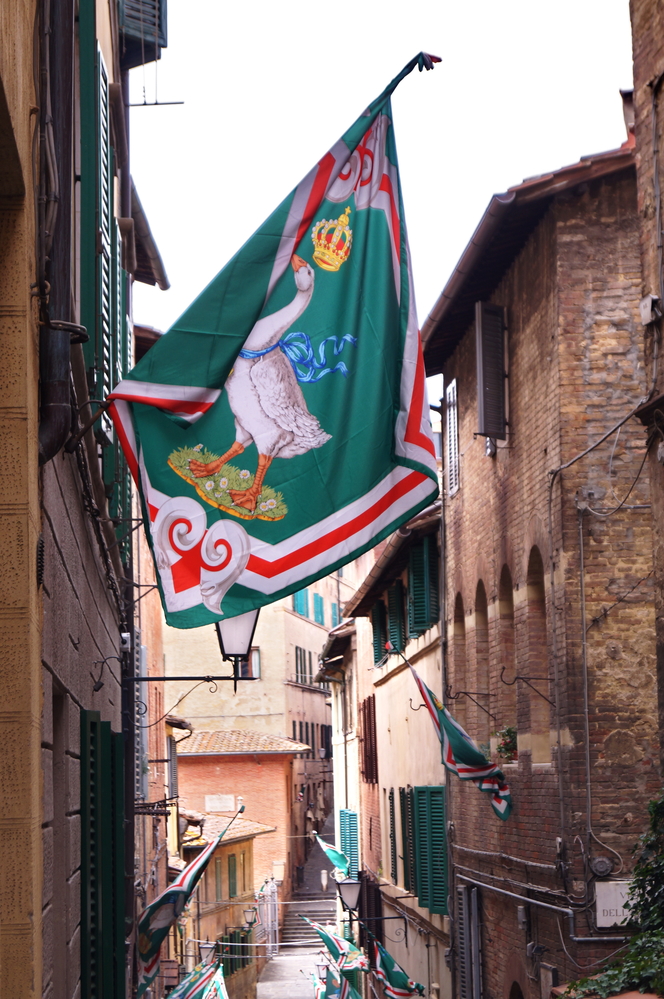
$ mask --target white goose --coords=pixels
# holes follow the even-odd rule
[[[313,296],[314,272],[311,265],[295,254],[291,259],[297,292],[291,303],[272,315],[260,319],[253,328],[242,349],[252,353],[265,352],[255,357],[238,356],[233,369],[224,386],[235,419],[236,437],[234,444],[219,458],[207,464],[191,459],[189,467],[195,477],[200,478],[214,474],[227,462],[241,453],[253,440],[258,450],[257,470],[252,486],[246,489],[228,491],[234,504],[254,512],[266,473],[274,457],[290,458],[323,445],[330,437],[309,412],[291,363],[278,346],[279,341],[288,328],[303,314]]]

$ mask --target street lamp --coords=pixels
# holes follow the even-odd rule
[[[347,877],[342,880],[337,882],[337,888],[340,899],[344,908],[350,912],[356,911],[358,907],[361,884],[360,880],[355,878]]]
[[[215,625],[221,653],[223,660],[232,662],[234,682],[234,692],[237,692],[237,682],[239,675],[239,666],[241,661],[249,656],[259,613],[259,607],[243,614],[216,622]]]
[[[199,942],[199,950],[201,961],[206,964],[211,963],[212,957],[216,950],[216,942],[211,942],[207,940],[204,942]]]
[[[318,978],[324,983],[326,980],[328,965],[327,963],[320,963],[315,965],[317,973]]]
[[[252,929],[257,919],[257,911],[255,907],[251,908],[244,909],[244,913],[246,928],[248,930]]]
[[[320,746],[318,749],[319,756],[321,760],[324,760],[326,755],[326,749],[324,746]]]

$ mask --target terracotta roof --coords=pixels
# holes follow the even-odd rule
[[[281,737],[249,730],[229,730],[225,731],[195,731],[191,737],[183,741],[184,745],[178,749],[178,755],[238,755],[262,753],[267,754],[295,754],[308,751],[311,747],[305,744]]]
[[[576,163],[553,172],[527,179],[502,194],[494,195],[446,285],[422,327],[422,339],[427,376],[439,373],[472,322],[476,302],[488,299],[555,197],[580,185],[627,170],[634,170],[634,138],[633,134],[619,149],[583,158]]]
[[[201,847],[208,844],[225,829],[234,813],[224,814],[216,814],[205,813],[204,834],[190,839],[184,836],[183,847]],[[246,839],[276,831],[276,827],[240,817],[237,817],[224,836],[222,842],[226,843]]]

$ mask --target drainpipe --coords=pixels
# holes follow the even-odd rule
[[[71,212],[69,181],[71,169],[71,108],[73,89],[73,58],[74,12],[72,0],[44,0],[41,19],[40,86],[40,169],[38,215],[38,276],[40,300],[40,395],[39,464],[44,465],[60,451],[71,431],[70,378],[70,352],[71,334],[75,332],[80,343],[84,331],[65,320],[71,319],[71,249],[68,222]],[[57,215],[67,224],[57,226]],[[51,315],[63,318],[55,322]]]

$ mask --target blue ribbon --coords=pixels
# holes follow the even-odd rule
[[[246,359],[254,359],[265,355],[280,347],[290,362],[298,382],[303,383],[317,382],[326,375],[338,371],[346,378],[348,370],[344,362],[340,361],[332,367],[328,366],[326,355],[326,344],[332,341],[334,356],[338,356],[343,350],[346,343],[356,344],[358,339],[347,333],[339,339],[335,334],[328,337],[319,345],[317,358],[309,336],[302,332],[292,332],[272,346],[260,351],[254,351],[244,348],[239,352],[239,356]]]

